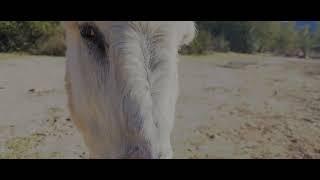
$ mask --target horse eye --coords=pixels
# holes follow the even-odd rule
[[[98,55],[105,56],[107,52],[109,47],[107,43],[106,43],[103,35],[96,26],[92,24],[87,23],[79,26],[79,29],[81,37],[83,38],[85,43],[90,51],[89,52],[93,54]]]
[[[97,33],[95,29],[95,28],[90,25],[84,25],[80,26],[80,33],[83,38],[87,40],[91,40],[92,41],[96,39]]]

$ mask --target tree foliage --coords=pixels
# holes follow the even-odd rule
[[[188,46],[183,47],[180,52],[184,54],[205,54],[215,51],[222,52],[226,52],[230,51],[244,53],[273,53],[281,55],[295,54],[299,49],[302,52],[304,57],[307,57],[310,50],[316,46],[320,47],[320,31],[318,27],[316,32],[311,32],[309,28],[297,29],[294,22],[268,21],[197,21],[198,33],[194,41]],[[63,55],[65,50],[64,39],[64,35],[58,21],[0,21],[0,52],[7,52],[22,51],[34,54],[59,55]]]
[[[212,51],[221,51],[225,52],[230,50],[231,51],[243,53],[265,53],[267,52],[282,55],[296,55],[296,53],[301,51],[304,55],[302,56],[306,57],[312,47],[316,44],[320,45],[320,31],[315,32],[311,32],[309,28],[299,29],[295,26],[295,22],[267,21],[198,21],[197,23],[199,31],[205,31],[210,33],[213,46],[209,49]],[[207,44],[203,40],[203,38],[196,38],[196,44],[191,44],[191,47],[194,46],[206,48],[208,46],[201,46],[200,43]],[[219,44],[224,44],[227,48],[220,48]]]
[[[20,51],[29,52],[35,54],[62,55],[64,53],[63,32],[58,22],[54,21],[0,21],[0,52],[11,52]],[[45,46],[43,45],[47,45],[51,42],[57,43],[54,45],[60,47],[55,47],[55,49],[59,49],[59,52],[51,53],[50,50],[44,50]],[[59,44],[58,41],[59,38]]]

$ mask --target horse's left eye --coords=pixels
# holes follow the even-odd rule
[[[81,37],[85,40],[87,45],[88,45],[89,49],[93,50],[97,50],[102,53],[105,53],[108,48],[108,46],[105,41],[103,34],[100,32],[96,26],[88,23],[87,24],[83,24],[79,26],[79,29]]]
[[[80,33],[82,37],[83,38],[87,40],[94,41],[96,39],[97,35],[96,29],[93,26],[89,25],[84,25],[80,26]]]

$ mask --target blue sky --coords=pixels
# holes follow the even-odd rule
[[[317,21],[297,21],[297,23],[296,23],[298,28],[301,27],[309,26],[313,32],[314,31],[317,29]]]

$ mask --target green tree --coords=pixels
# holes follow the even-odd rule
[[[315,46],[320,46],[320,21],[317,21],[317,29],[315,33],[314,32],[313,40],[314,38],[313,42]]]
[[[0,52],[8,52],[19,51],[28,52],[34,54],[63,55],[65,49],[63,39],[63,32],[61,27],[57,21],[0,21]]]
[[[248,21],[202,21],[198,22],[198,24],[199,29],[204,29],[211,33],[213,37],[224,37],[225,41],[229,43],[230,49],[231,50],[236,52],[251,53],[256,50],[255,49],[254,38],[252,31],[253,29],[251,23]]]
[[[295,30],[295,26],[294,22],[285,22],[287,23],[283,23],[280,25],[280,29],[279,34],[274,45],[273,49],[277,52],[281,54],[284,54],[294,50],[297,46],[297,31]]]
[[[302,50],[303,54],[303,58],[308,58],[309,53],[314,43],[311,32],[309,27],[305,27],[303,30],[299,31],[298,35],[297,44],[298,48]]]
[[[280,29],[280,22],[272,21],[255,21],[253,22],[252,22],[254,38],[255,39],[255,43],[256,51],[260,53],[262,53],[268,51],[273,51],[273,47],[275,46],[276,40],[278,37]]]

